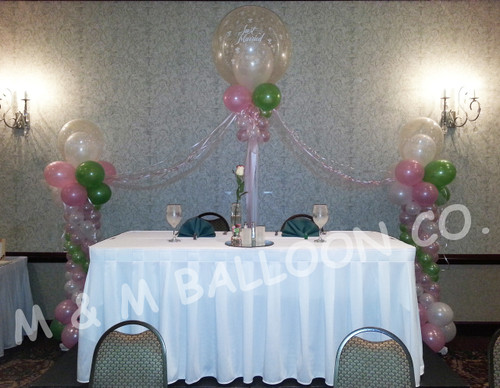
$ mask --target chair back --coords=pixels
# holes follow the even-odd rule
[[[282,225],[280,229],[282,231],[287,223],[289,221],[293,220],[297,218],[306,218],[312,221],[313,221],[313,217],[311,215],[305,214],[296,214],[291,216],[287,219],[285,221]]]
[[[141,321],[129,320],[117,324],[108,329],[100,338],[94,351],[89,382],[89,387],[102,388],[118,387],[122,388],[127,387],[133,388],[142,387],[168,387],[167,372],[166,347],[161,335],[153,326]],[[138,334],[128,334],[118,331],[118,329],[135,325],[143,326],[146,330]]]
[[[488,350],[488,363],[489,385],[490,388],[500,388],[500,329],[498,329],[493,335],[489,343]]]
[[[337,352],[334,373],[334,388],[392,388],[415,387],[415,378],[412,359],[407,348],[399,338],[385,329],[373,327],[365,327],[351,332],[342,342]],[[365,333],[378,333],[387,340],[380,341],[373,341],[360,338]]]
[[[207,221],[213,226],[215,231],[230,231],[230,227],[228,223],[225,219],[224,217],[217,213],[213,212],[204,212],[196,217],[201,218]]]

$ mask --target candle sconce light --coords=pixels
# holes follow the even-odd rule
[[[9,89],[7,92],[0,93],[0,113],[3,109],[3,105],[8,105],[1,117],[0,121],[4,122],[5,126],[11,129],[15,135],[21,136],[25,136],[29,134],[31,127],[29,108],[28,102],[30,101],[26,92],[23,99],[20,100],[24,102],[24,107],[23,111],[17,110],[16,93],[12,93]]]
[[[441,114],[441,127],[444,133],[446,133],[450,130],[454,130],[457,128],[464,127],[467,122],[474,122],[479,118],[481,111],[481,106],[476,95],[476,91],[474,89],[472,95],[474,96],[470,97],[470,90],[468,90],[464,87],[461,87],[457,95],[457,106],[456,110],[452,110],[449,106],[448,102],[451,98],[444,89],[442,100],[443,100],[443,110]]]

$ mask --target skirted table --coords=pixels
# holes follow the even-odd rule
[[[167,242],[173,232],[161,231],[130,231],[90,246],[90,262],[80,316],[77,380],[88,383],[93,352],[97,342],[106,329],[118,322],[129,319],[146,321],[158,329],[166,342],[169,384],[181,379],[190,384],[210,375],[223,385],[241,377],[245,383],[251,383],[254,377],[261,376],[266,384],[277,384],[290,377],[302,384],[310,384],[314,378],[324,378],[327,384],[332,385],[336,352],[343,338],[354,329],[365,326],[385,327],[403,340],[412,355],[417,385],[423,372],[422,344],[415,284],[414,264],[415,248],[398,240],[378,232],[348,231],[327,232],[325,243],[316,243],[311,239],[278,236],[273,233],[266,233],[268,247],[246,248],[226,246],[231,236],[218,232],[215,238],[183,238],[177,243]]]
[[[28,272],[27,265],[27,257],[20,256],[18,257],[7,257],[0,261],[0,356],[4,356],[4,349],[8,349],[18,345],[15,340],[16,328],[16,312],[19,308],[30,325],[31,320],[33,304]]]

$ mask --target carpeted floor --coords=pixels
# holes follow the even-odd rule
[[[50,369],[60,357],[66,354],[60,350],[58,342],[41,335],[36,341],[32,342],[26,337],[22,345],[5,351],[4,357],[0,358],[0,388],[7,388],[28,387]],[[447,344],[449,351],[443,358],[448,365],[465,381],[473,388],[481,388],[488,387],[487,347],[489,342],[489,337],[483,336],[457,336],[454,340]]]

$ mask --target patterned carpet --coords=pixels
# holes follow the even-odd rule
[[[49,339],[42,335],[33,343],[26,338],[22,345],[5,351],[5,356],[0,358],[0,388],[9,388],[28,387],[50,369],[64,353],[59,348],[59,342]],[[489,341],[489,337],[464,336],[456,338],[447,345],[449,350],[448,354],[443,357],[448,365],[473,388],[483,388],[488,386],[487,346]]]

